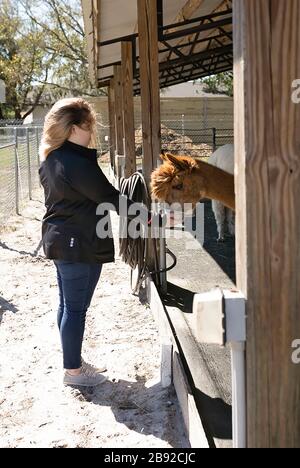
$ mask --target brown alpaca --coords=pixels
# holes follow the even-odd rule
[[[192,203],[194,207],[202,198],[207,198],[220,201],[227,207],[235,211],[234,176],[220,169],[202,161],[188,156],[176,156],[168,153],[162,156],[164,163],[154,171],[151,176],[151,187],[152,195],[160,201],[166,202],[170,205],[174,203]]]

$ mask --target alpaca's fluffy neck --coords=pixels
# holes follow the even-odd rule
[[[202,161],[197,160],[197,167],[196,171],[199,176],[200,177],[205,179],[205,183],[206,189],[205,197],[212,199],[217,200],[221,202],[227,207],[235,210],[235,203],[234,180],[234,176],[222,170]]]

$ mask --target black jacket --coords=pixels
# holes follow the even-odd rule
[[[111,235],[101,239],[96,235],[96,224],[105,217],[107,218],[107,213],[100,216],[95,213],[98,205],[105,202],[113,204],[118,212],[119,208],[119,192],[109,182],[98,165],[96,150],[88,148],[66,141],[63,146],[49,154],[46,160],[41,164],[39,172],[41,182],[45,192],[45,204],[47,210],[43,220],[42,229],[43,246],[46,258],[87,263],[106,263],[114,261],[114,243]],[[111,232],[110,221],[107,230]]]

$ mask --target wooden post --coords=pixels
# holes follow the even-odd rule
[[[122,42],[122,71],[123,93],[123,120],[125,143],[125,172],[124,176],[127,178],[131,176],[136,170],[135,138],[134,108],[133,93],[133,71],[132,48],[132,43],[128,41],[126,42]]]
[[[115,122],[116,117],[115,112],[116,114],[115,107],[115,96],[114,83],[114,79],[111,79],[109,88],[108,93],[108,99],[109,115],[110,137],[110,160],[111,166],[114,170],[115,161],[116,147],[116,120]]]
[[[119,169],[119,157],[124,155],[124,139],[123,116],[123,108],[122,85],[122,70],[120,65],[114,67],[114,73],[115,95],[115,107],[116,113],[115,111],[116,119],[116,158],[115,171],[119,179],[120,174]]]
[[[149,182],[152,170],[156,167],[160,152],[160,140],[161,136],[160,117],[160,99],[159,76],[158,51],[158,36],[157,13],[157,2],[152,0],[137,0],[138,8],[139,49],[140,55],[141,102],[142,108],[143,149],[143,170],[145,178]]]
[[[300,166],[300,105],[292,100],[293,82],[300,78],[300,2],[296,0],[234,0],[235,128],[237,243],[237,271],[238,285],[247,299],[247,417],[248,447],[300,447],[300,365],[292,362],[293,341],[300,338]]]

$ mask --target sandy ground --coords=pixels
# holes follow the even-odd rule
[[[94,389],[81,390],[62,386],[62,358],[58,333],[56,325],[57,291],[54,265],[44,258],[40,243],[40,221],[44,211],[41,193],[37,193],[21,216],[11,219],[0,235],[0,447],[80,447],[133,448],[137,447],[156,448],[189,447],[183,431],[183,425],[174,390],[162,389],[159,383],[159,340],[156,326],[149,307],[131,294],[129,283],[129,269],[117,257],[116,264],[105,265],[88,317],[84,347],[84,355],[87,361],[97,364],[107,361],[109,381]],[[117,234],[117,216],[113,220]]]

